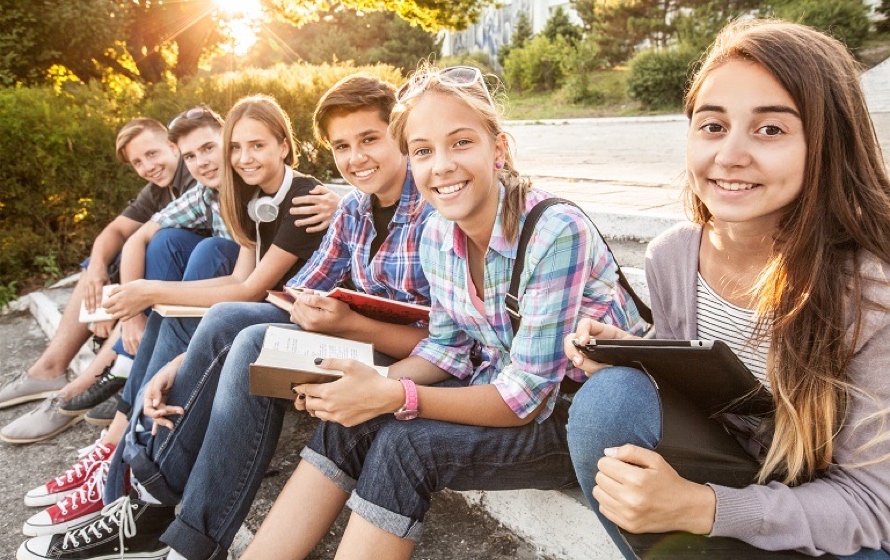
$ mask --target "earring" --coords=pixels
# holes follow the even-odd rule
[[[496,161],[495,164],[495,168],[499,170],[503,167],[503,163],[499,161]]]

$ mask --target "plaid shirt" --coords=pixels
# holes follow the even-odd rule
[[[429,287],[420,265],[419,249],[421,236],[432,209],[419,195],[409,169],[396,211],[390,223],[387,237],[372,259],[369,258],[371,245],[377,234],[373,224],[372,197],[356,189],[343,198],[334,216],[320,247],[288,285],[326,291],[345,283],[350,283],[358,291],[394,300],[426,305],[430,304]]]
[[[465,234],[453,224],[436,213],[430,220],[421,243],[421,259],[433,299],[429,337],[416,346],[414,353],[461,379],[469,378],[471,384],[494,384],[507,405],[522,419],[548,401],[536,421],[542,422],[551,414],[563,375],[581,381],[585,379],[584,373],[570,364],[563,351],[563,338],[575,329],[579,316],[592,318],[634,332],[641,332],[644,326],[630,297],[618,284],[617,266],[602,239],[593,232],[587,218],[575,207],[558,205],[544,212],[529,242],[519,288],[522,323],[514,338],[505,302],[518,243],[504,238],[500,206],[485,259],[484,294],[485,318],[479,314],[469,297]],[[536,203],[554,195],[533,189],[529,194],[521,222]],[[474,369],[470,356],[475,342],[480,344],[482,363]],[[501,206],[505,190],[501,187]]]
[[[231,240],[232,237],[221,216],[219,204],[219,193],[214,189],[205,186],[199,183],[168,204],[164,209],[154,214],[150,219],[162,228],[177,228],[198,231],[210,231],[213,236]]]

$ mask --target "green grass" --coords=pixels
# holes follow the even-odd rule
[[[616,116],[634,116],[654,113],[642,109],[639,103],[629,98],[626,89],[626,67],[594,72],[589,78],[589,90],[597,101],[576,103],[572,102],[571,85],[564,86],[561,90],[553,92],[519,94],[507,91],[506,118],[518,120],[535,120]],[[678,112],[680,107],[662,111],[663,113]]]

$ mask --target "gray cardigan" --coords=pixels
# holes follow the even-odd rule
[[[863,277],[863,318],[853,360],[849,367],[849,379],[855,388],[844,424],[835,438],[833,464],[823,476],[811,482],[792,487],[776,482],[736,489],[711,484],[717,496],[716,518],[711,535],[734,537],[765,550],[794,549],[813,556],[827,553],[849,555],[863,548],[890,550],[890,460],[885,460],[890,454],[890,311],[890,265],[869,254],[862,257],[859,267]],[[646,271],[656,330],[658,338],[696,339],[696,288],[701,227],[687,222],[674,227],[651,242],[647,250]],[[883,439],[877,442],[872,441],[878,433]]]

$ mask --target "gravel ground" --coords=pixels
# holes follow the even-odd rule
[[[5,473],[0,482],[0,558],[11,560],[22,541],[21,527],[25,520],[38,510],[24,506],[22,498],[28,490],[63,472],[76,458],[77,450],[92,443],[98,436],[98,429],[83,422],[50,441],[22,446],[0,443],[0,472]],[[480,558],[495,560],[547,560],[533,548],[479,510],[468,506],[460,495],[447,492],[436,496],[426,521],[425,533],[413,556],[418,560],[468,560]],[[287,416],[279,448],[246,523],[251,530],[255,531],[299,460],[298,453],[311,434],[315,421],[294,413]],[[46,346],[46,339],[34,319],[25,312],[0,317],[0,383],[6,382],[32,363]],[[309,558],[313,560],[332,559],[349,514],[344,512],[328,535]],[[0,425],[5,425],[33,408],[33,403],[0,410]]]

